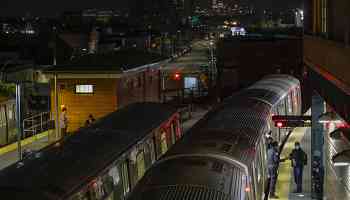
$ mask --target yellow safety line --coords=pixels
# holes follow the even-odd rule
[[[291,179],[292,173],[292,169],[290,160],[287,160],[279,164],[279,171],[278,178],[276,186],[276,193],[278,197],[279,195],[279,200],[283,200],[281,199],[287,200],[289,199],[290,187],[290,185],[293,180]],[[281,158],[287,158],[293,149],[294,147],[294,143],[297,141],[301,141],[307,128],[296,128],[290,136],[288,140],[285,144],[283,149],[281,153]]]
[[[22,140],[21,142],[21,146],[24,146],[32,143],[37,140],[48,136],[48,132],[50,131],[45,131],[45,132],[38,134],[28,138]],[[8,145],[0,148],[0,155],[13,151],[17,149],[18,145],[17,143],[13,143],[13,144]]]

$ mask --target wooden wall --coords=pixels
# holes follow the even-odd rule
[[[84,126],[85,122],[88,118],[89,114],[91,114],[97,119],[105,115],[131,103],[138,102],[143,102],[147,101],[156,102],[160,102],[159,89],[160,82],[159,77],[159,70],[148,70],[127,74],[121,78],[115,79],[104,79],[100,78],[96,79],[59,79],[57,82],[58,86],[59,110],[62,104],[67,107],[67,114],[69,122],[68,130],[69,132],[77,130],[79,128]],[[94,94],[75,94],[75,86],[78,84],[90,84],[94,85]],[[52,80],[51,85],[51,110],[53,115],[53,119],[55,119],[55,113],[54,84]]]
[[[117,79],[60,79],[57,81],[58,85],[59,107],[64,104],[67,108],[67,114],[69,122],[68,131],[74,131],[79,128],[83,126],[90,113],[97,119],[117,109],[117,98],[116,94],[117,84]],[[75,84],[94,84],[94,94],[75,94]],[[52,113],[55,113],[54,89],[54,84],[50,84],[53,86],[51,89],[51,107]]]

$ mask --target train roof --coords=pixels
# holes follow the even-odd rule
[[[9,188],[20,191],[17,199],[22,199],[31,197],[37,200],[36,196],[44,194],[55,198],[46,198],[49,199],[58,199],[70,194],[73,191],[80,188],[82,182],[89,181],[94,178],[106,167],[111,164],[116,160],[131,147],[149,134],[149,131],[158,127],[176,112],[176,109],[166,105],[157,103],[137,103],[124,107],[100,120],[91,129],[85,129],[63,141],[53,144],[39,152],[34,156],[23,161],[24,165],[21,166],[17,163],[6,168],[0,172],[0,191]],[[147,117],[146,113],[152,113],[152,117]],[[114,125],[108,126],[110,124]]]
[[[149,102],[144,102],[142,103],[135,103],[128,106],[122,109],[120,109],[116,112],[111,113],[96,122],[91,128],[96,129],[101,129],[108,130],[106,129],[115,130],[119,130],[135,132],[146,132],[152,130],[156,126],[158,126],[167,119],[178,110],[174,107],[164,104]]]
[[[185,199],[208,200],[229,200],[231,195],[238,196],[241,192],[241,188],[239,187],[232,188],[230,183],[235,182],[238,184],[242,184],[242,175],[245,173],[240,169],[224,161],[218,159],[206,157],[181,157],[181,158],[170,160],[160,163],[148,171],[144,179],[142,179],[140,183],[144,187],[136,187],[131,200],[147,199],[168,200],[181,200]]]
[[[212,112],[204,119],[199,122],[193,130],[191,130],[192,134],[186,135],[183,140],[173,147],[166,155],[170,157],[179,154],[211,154],[227,156],[235,160],[236,164],[245,169],[255,157],[255,153],[254,153],[257,143],[268,130],[268,121],[270,110],[270,106],[254,99],[241,99],[232,97],[232,99],[227,101],[219,108]]]
[[[274,75],[269,75],[260,80],[242,92],[245,93],[258,93],[255,97],[267,102],[272,105],[274,105],[287,94],[292,89],[299,86],[300,84],[299,80],[292,76],[285,74],[272,74]],[[260,90],[264,91],[266,92],[260,92],[262,91]],[[249,90],[254,90],[252,91]]]

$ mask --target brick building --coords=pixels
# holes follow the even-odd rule
[[[51,98],[51,109],[55,119],[59,118],[60,111],[62,107],[67,107],[67,116],[69,121],[68,128],[68,132],[73,131],[83,126],[90,113],[97,119],[119,108],[134,102],[140,102],[151,101],[155,102],[160,100],[160,67],[167,62],[167,58],[151,53],[133,50],[125,50],[112,53],[104,54],[90,54],[76,59],[64,65],[57,65],[49,68],[44,72],[50,76]],[[58,109],[58,115],[55,114]]]

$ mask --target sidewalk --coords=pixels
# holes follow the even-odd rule
[[[279,170],[278,178],[276,188],[277,195],[278,195],[280,200],[311,200],[311,127],[303,127],[301,128],[295,128],[288,139],[281,153],[281,158],[287,158],[293,149],[294,148],[294,144],[297,140],[301,143],[301,147],[305,152],[308,156],[308,160],[307,164],[304,168],[303,173],[303,193],[292,193],[297,188],[294,182],[293,169],[291,165],[291,161],[287,160],[284,162],[280,163]]]

